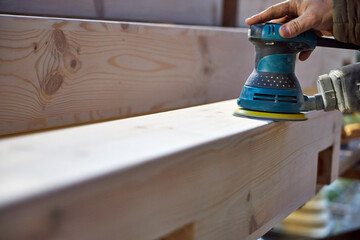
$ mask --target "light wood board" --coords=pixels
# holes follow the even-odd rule
[[[199,25],[208,25],[219,26],[222,22],[222,18],[223,0],[180,0],[182,1],[174,0],[60,0],[0,0],[0,13],[21,14],[39,16],[53,16],[62,17],[85,18],[129,21],[177,23]]]
[[[18,17],[4,15],[0,17],[0,135],[119,118],[145,114],[229,99],[238,97],[242,87],[253,68],[254,57],[252,44],[248,43],[246,29],[225,29],[210,27],[191,27],[170,25],[99,21]]]
[[[236,104],[234,100],[145,116],[65,129],[4,138],[0,139],[0,239],[142,239],[211,239],[255,239],[259,237],[314,195],[317,181],[317,159],[320,152],[333,146],[333,157],[327,160],[332,162],[331,181],[336,177],[342,115],[338,112],[312,112],[307,115],[309,120],[301,122],[275,122],[246,119],[231,116]]]

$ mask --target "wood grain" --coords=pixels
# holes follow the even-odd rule
[[[18,17],[2,15],[0,21],[0,135],[113,119],[157,112],[234,98],[239,96],[242,87],[253,67],[253,48],[247,40],[246,29],[225,29],[205,27],[195,27],[117,22]]]
[[[238,97],[244,84],[254,67],[254,48],[247,39],[247,29],[199,27],[153,24],[65,19],[32,18],[1,15],[0,20],[0,135],[16,133],[128,117],[214,102]],[[336,67],[342,56],[335,49],[315,49],[312,58],[304,63],[297,62],[296,72],[303,88],[315,86],[317,77]]]
[[[222,22],[222,10],[223,0],[184,0],[180,1],[176,0],[88,0],[64,0],[60,1],[56,0],[0,0],[0,13],[20,14],[40,16],[53,16],[62,17],[85,18],[129,21],[179,23],[183,24],[204,25],[220,26]]]
[[[140,117],[65,129],[0,139],[0,235],[0,239],[155,239],[184,236],[188,239],[255,239],[259,237],[314,195],[317,178],[317,153],[330,147],[338,148],[340,142],[341,116],[340,112],[312,112],[308,114],[309,120],[302,122],[280,122],[262,121],[233,117],[231,114],[236,104],[234,100]]]

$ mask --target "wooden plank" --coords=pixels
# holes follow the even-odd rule
[[[337,150],[340,142],[341,116],[340,112],[312,112],[308,114],[309,120],[301,122],[272,122],[233,117],[232,112],[236,106],[236,100],[217,103],[163,113],[103,123],[0,139],[0,228],[0,239],[27,239],[31,238],[62,239],[154,239],[181,236],[187,239],[256,239],[314,195],[317,178],[317,158],[319,152],[332,146]],[[339,160],[334,157],[331,161]]]
[[[248,41],[245,29],[225,29],[210,27],[193,27],[119,22],[19,17],[2,15],[0,22],[0,135],[119,118],[168,110],[234,98],[239,96],[242,87],[253,68],[254,49]]]
[[[222,10],[223,0],[184,0],[180,1],[176,0],[86,0],[64,0],[60,1],[54,0],[0,0],[0,12],[3,13],[31,15],[84,18],[131,21],[159,22],[204,25],[220,26],[222,22]]]

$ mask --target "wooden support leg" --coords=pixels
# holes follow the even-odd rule
[[[328,148],[320,152],[319,151],[318,160],[318,164],[317,183],[323,185],[329,184],[334,180],[333,175],[337,175],[336,166],[338,165],[338,156],[337,152],[334,147],[335,146],[332,146]],[[334,157],[335,154],[337,157]]]
[[[340,149],[341,125],[339,122],[338,124],[334,124],[333,129],[334,134],[333,141],[333,145],[319,152],[318,156],[317,177],[317,184],[323,185],[327,185],[336,180],[339,175],[339,171]]]

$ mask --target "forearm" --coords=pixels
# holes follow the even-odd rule
[[[333,0],[333,34],[336,39],[343,42],[347,42],[355,44],[360,45],[360,0]]]

